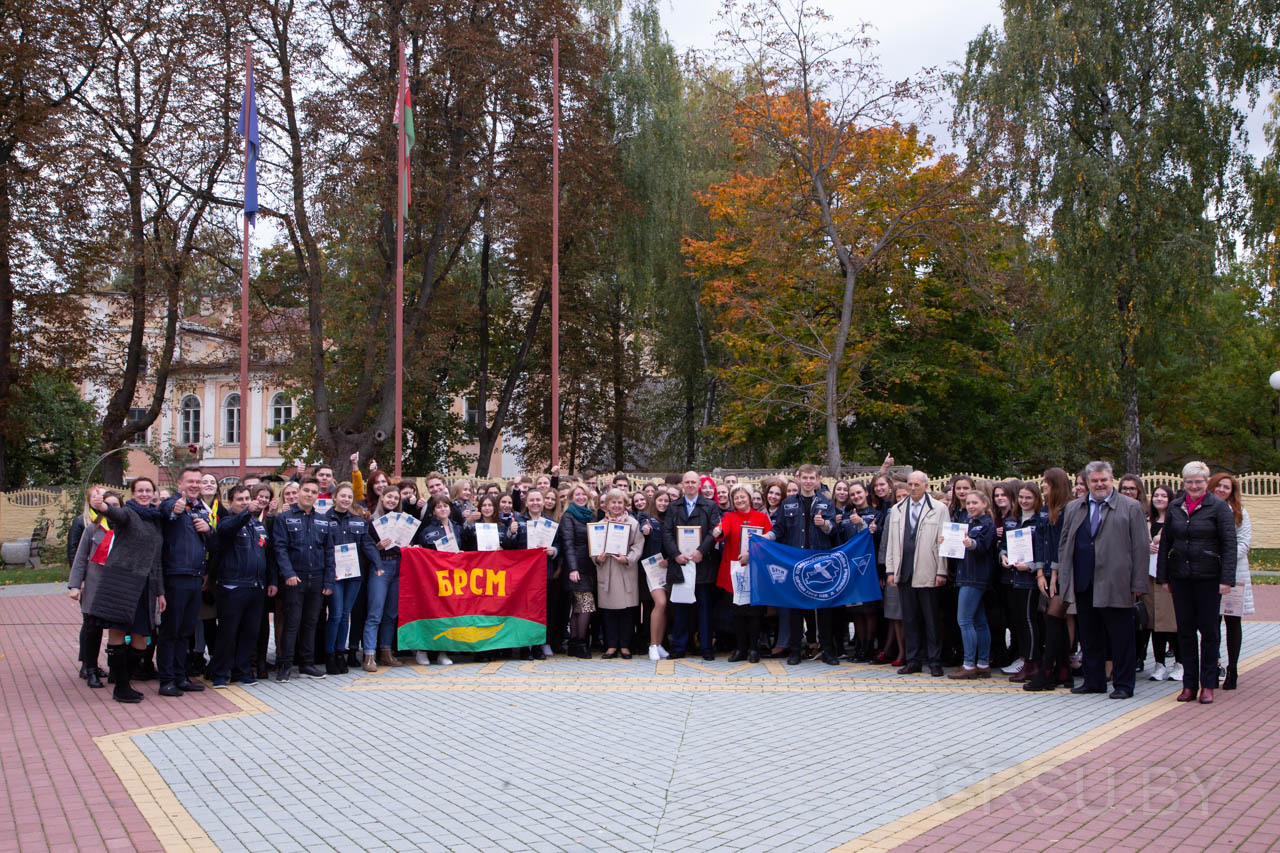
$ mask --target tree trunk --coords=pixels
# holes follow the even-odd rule
[[[498,400],[492,424],[482,430],[480,434],[479,457],[477,464],[477,476],[488,476],[488,461],[504,426],[508,415],[518,379],[524,372],[528,357],[535,337],[541,314],[549,298],[550,288],[548,281],[538,295],[527,323],[521,345],[510,367]],[[480,465],[485,466],[482,472]]]
[[[615,471],[625,470],[624,424],[625,412],[625,396],[623,390],[623,371],[625,366],[623,361],[622,310],[620,289],[615,289],[615,301],[611,325],[611,351],[612,356],[611,375],[613,406],[613,466]]]
[[[1125,462],[1124,473],[1141,474],[1141,447],[1139,405],[1138,372],[1127,346],[1122,345],[1120,365],[1121,391],[1124,404],[1124,414]]]
[[[685,384],[685,454],[684,467],[688,469],[692,468],[696,454],[696,431],[695,420],[696,402],[692,377],[686,377]]]
[[[10,200],[10,187],[6,168],[0,166],[0,408],[7,412],[13,412],[9,399],[13,379],[12,362],[12,340],[15,296],[10,258],[12,227]],[[6,451],[7,440],[0,436],[0,489],[8,488]]]

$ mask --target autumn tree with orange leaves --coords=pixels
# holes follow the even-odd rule
[[[836,471],[841,465],[840,427],[857,416],[860,382],[859,362],[873,342],[852,337],[860,305],[875,297],[868,289],[944,265],[971,281],[981,281],[993,220],[967,166],[951,156],[939,156],[906,118],[923,112],[932,88],[929,78],[892,84],[881,77],[872,39],[864,31],[834,36],[827,28],[829,17],[802,0],[730,3],[725,9],[724,59],[742,71],[742,94],[725,90],[740,170],[701,196],[717,228],[712,239],[686,241],[686,253],[694,273],[710,281],[703,299],[719,309],[722,340],[736,358],[727,371],[743,395],[738,414],[750,418],[759,407],[808,410],[819,415],[825,427],[826,465]],[[901,322],[912,323],[910,305],[899,299]]]

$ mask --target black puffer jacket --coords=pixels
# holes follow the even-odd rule
[[[596,586],[597,568],[595,561],[589,556],[589,543],[587,525],[567,511],[561,516],[559,531],[563,537],[563,546],[564,569],[562,579],[566,590],[573,592],[593,592]],[[579,575],[578,581],[572,581],[569,575],[576,571]]]
[[[1234,586],[1236,578],[1236,529],[1233,513],[1226,502],[1209,492],[1191,516],[1187,514],[1185,496],[1175,499],[1168,508],[1165,525],[1162,532],[1157,561],[1157,582],[1164,584],[1172,580],[1215,580],[1221,584]]]

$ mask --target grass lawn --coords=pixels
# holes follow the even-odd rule
[[[4,586],[22,584],[57,583],[65,583],[69,576],[69,567],[64,562],[52,560],[45,560],[40,569],[30,569],[26,568],[8,569],[0,568],[0,585]],[[56,549],[45,549],[47,551]]]
[[[1249,554],[1249,558],[1250,568],[1255,570],[1270,571],[1280,571],[1280,549],[1252,549]]]

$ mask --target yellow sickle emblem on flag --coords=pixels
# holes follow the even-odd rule
[[[457,642],[476,643],[492,638],[501,630],[505,622],[492,626],[485,627],[467,626],[454,626],[436,635],[433,639],[444,637]]]

